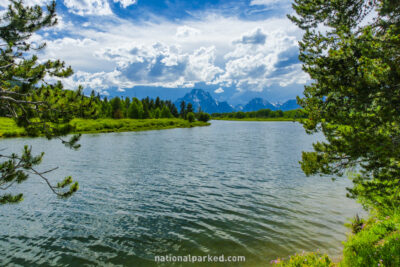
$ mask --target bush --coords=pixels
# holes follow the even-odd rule
[[[198,115],[198,120],[204,122],[208,122],[211,118],[211,117],[208,113],[200,112]]]
[[[278,259],[271,262],[274,266],[291,267],[300,267],[312,266],[323,267],[327,266],[354,267],[376,266],[380,267],[395,266],[400,266],[400,212],[392,212],[392,216],[378,216],[372,217],[365,221],[361,219],[357,216],[350,226],[355,234],[351,234],[346,242],[344,242],[343,259],[341,262],[336,264],[331,261],[327,255],[316,253],[305,253],[293,256],[286,260]]]
[[[362,230],[365,226],[365,221],[356,214],[356,215],[352,221],[350,222],[352,223],[345,225],[352,229],[352,233],[355,234],[356,234]]]
[[[246,117],[246,114],[244,112],[240,111],[238,111],[237,113],[236,111],[235,118],[242,119]]]
[[[193,112],[189,112],[186,116],[186,119],[191,123],[195,121],[195,116]]]
[[[344,253],[343,251],[344,258],[341,266],[357,267],[360,266],[400,266],[400,217],[398,213],[391,216],[378,218],[376,217],[369,220],[365,223],[365,227],[360,231],[357,234],[349,236],[348,241],[344,243]]]
[[[311,253],[296,254],[298,255],[291,256],[288,260],[284,260],[278,259],[271,262],[274,266],[291,267],[325,267],[331,267],[336,266],[326,254],[317,253],[309,252]]]

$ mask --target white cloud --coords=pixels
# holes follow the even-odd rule
[[[69,10],[69,12],[83,16],[86,15],[111,15],[112,13],[111,9],[107,0],[64,0],[64,4]]]
[[[129,6],[133,5],[137,3],[137,0],[114,0],[114,3],[118,3],[119,2],[123,8],[127,8]]]
[[[176,37],[181,38],[186,38],[195,36],[200,34],[201,32],[197,29],[190,27],[186,26],[181,26],[177,28]]]
[[[225,92],[224,91],[221,87],[217,89],[213,92],[215,93],[218,94]]]
[[[256,5],[264,5],[266,6],[279,3],[283,1],[280,0],[252,0],[250,3],[251,6]]]
[[[239,40],[234,41],[234,43],[252,44],[257,45],[261,45],[265,44],[265,43],[267,36],[263,31],[261,28],[256,28],[252,33],[243,35]]]
[[[24,0],[24,4],[29,6],[33,6],[36,5],[43,6],[50,3],[52,1],[50,0]],[[11,4],[10,1],[6,0],[1,0],[0,3],[0,7],[4,7],[5,8],[9,6]]]
[[[241,91],[262,91],[273,87],[286,86],[307,82],[308,78],[301,70],[297,57],[297,42],[300,38],[300,34],[295,26],[287,19],[270,19],[263,21],[244,21],[233,17],[229,18],[215,15],[207,15],[203,20],[187,21],[176,23],[158,19],[153,22],[137,24],[114,17],[104,22],[96,29],[96,22],[87,27],[65,23],[65,32],[74,37],[65,37],[49,41],[44,56],[48,58],[60,58],[73,67],[76,72],[74,76],[68,79],[68,86],[73,87],[80,84],[103,93],[110,88],[126,89],[138,85],[147,85],[169,87],[192,87],[195,83],[202,82],[222,88],[232,86]]]
[[[226,63],[224,74],[219,77],[215,83],[227,86],[236,86],[239,91],[249,91],[262,92],[267,88],[276,85],[283,87],[293,84],[305,84],[308,80],[301,70],[295,69],[291,69],[295,64],[299,65],[297,61],[297,38],[282,30],[270,31],[264,41],[264,45],[253,46],[254,42],[248,41],[243,43],[243,40],[253,40],[256,38],[251,38],[262,32],[262,29],[258,29],[250,33],[246,33],[239,39],[242,41],[234,41],[235,49],[224,56]]]

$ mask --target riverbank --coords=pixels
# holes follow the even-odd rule
[[[207,126],[211,123],[196,121],[191,123],[186,120],[174,118],[164,118],[160,119],[145,119],[141,120],[137,119],[98,119],[94,120],[86,119],[74,119],[69,123],[76,129],[73,133],[96,133],[119,132],[137,131],[158,130],[177,128],[187,128],[203,126]],[[0,118],[0,137],[22,137],[27,135],[24,129],[16,125],[15,121],[9,118]]]
[[[223,118],[212,118],[212,120],[218,120],[235,121],[294,121],[300,121],[300,119],[288,118],[283,117],[275,118],[242,118],[244,119],[234,118],[225,117]]]
[[[396,209],[378,215],[375,211],[365,219],[357,217],[347,226],[351,228],[352,233],[348,235],[347,239],[344,243],[343,254],[340,258],[330,258],[328,255],[317,252],[313,252],[297,254],[286,259],[279,259],[271,261],[274,266],[285,267],[293,267],[297,266],[312,267],[316,266],[325,267],[352,267],[375,266],[400,266],[400,213],[398,209]]]

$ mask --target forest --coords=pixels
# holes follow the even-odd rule
[[[262,110],[247,112],[242,112],[242,111],[227,113],[213,113],[212,116],[213,119],[223,119],[221,120],[228,119],[243,120],[264,119],[295,120],[305,118],[307,118],[307,114],[304,110],[300,109],[285,111],[279,110],[273,111],[269,109],[260,109]]]
[[[158,97],[155,99],[151,99],[147,97],[141,100],[135,97],[131,98],[127,97],[126,98],[114,97],[110,99],[106,97],[103,98],[93,90],[89,96],[84,95],[82,88],[81,88],[75,92],[64,90],[62,95],[55,96],[53,97],[61,98],[70,103],[72,98],[80,103],[80,107],[75,110],[74,115],[75,118],[94,119],[110,118],[115,119],[149,119],[172,118],[178,118],[190,120],[196,118],[201,121],[207,122],[210,118],[210,116],[201,111],[195,112],[191,103],[186,104],[183,100],[180,106],[179,113],[177,107],[169,100],[162,100]],[[41,99],[43,94],[50,94],[47,92],[38,88],[36,92],[33,94],[33,98]],[[4,106],[0,106],[0,117],[8,117],[10,111]]]

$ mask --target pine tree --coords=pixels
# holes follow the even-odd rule
[[[186,106],[185,101],[181,101],[180,106],[180,117],[184,119],[186,116]]]
[[[288,17],[305,32],[300,45],[300,58],[303,62],[303,68],[310,76],[313,82],[305,87],[303,98],[297,99],[309,117],[302,122],[308,133],[321,132],[325,135],[325,141],[314,143],[314,152],[302,152],[302,169],[306,174],[341,175],[353,171],[354,188],[350,189],[350,196],[356,198],[366,206],[380,209],[400,207],[400,63],[400,6],[397,0],[378,0],[328,1],[295,0],[293,7],[297,15]],[[363,20],[369,14],[377,14],[373,20]]]
[[[161,111],[161,118],[172,118],[173,116],[170,111],[168,107],[166,106],[164,106]]]
[[[143,108],[142,104],[137,98],[133,98],[129,108],[129,113],[128,111],[129,117],[130,118],[137,119],[141,119],[143,116]]]
[[[189,104],[188,102],[186,110],[186,114],[190,112],[194,113],[193,106],[190,102]]]
[[[43,135],[50,139],[55,137],[61,139],[64,144],[73,149],[79,149],[79,135],[74,135],[68,140],[62,140],[61,136],[65,135],[73,130],[72,126],[68,123],[74,116],[81,116],[90,117],[95,108],[90,98],[82,96],[81,88],[77,91],[64,90],[61,82],[50,84],[42,82],[46,76],[63,78],[72,75],[73,71],[70,67],[65,67],[65,63],[58,60],[41,62],[34,53],[45,48],[45,44],[37,45],[32,44],[29,40],[34,33],[42,29],[54,26],[57,22],[54,2],[47,6],[46,13],[38,6],[30,7],[24,6],[21,0],[11,0],[7,11],[0,17],[0,109],[1,115],[14,118],[18,126],[24,127],[28,135],[32,136]],[[35,169],[41,162],[44,154],[33,156],[29,146],[25,146],[21,156],[14,154],[8,155],[0,154],[0,158],[5,159],[0,164],[0,189],[6,190],[27,180],[31,172],[43,179],[54,193],[61,197],[68,197],[78,190],[78,183],[73,181],[71,177],[67,177],[61,182],[53,186],[45,175],[48,171],[42,172]],[[6,193],[0,196],[0,204],[20,202],[23,198],[23,194],[13,195]]]

